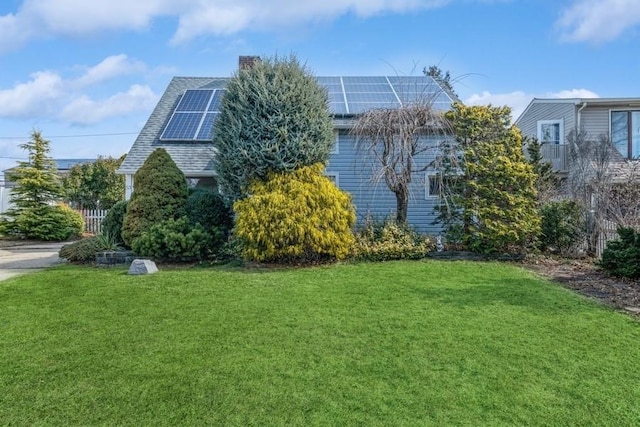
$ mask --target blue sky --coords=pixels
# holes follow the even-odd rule
[[[12,166],[26,154],[18,148],[35,128],[50,140],[53,158],[93,158],[99,155],[118,156],[127,152],[172,76],[230,76],[236,69],[239,55],[295,54],[317,75],[416,75],[433,63],[451,72],[461,99],[471,104],[511,105],[515,119],[533,97],[640,97],[640,0],[150,0],[3,0],[0,4],[0,170]]]

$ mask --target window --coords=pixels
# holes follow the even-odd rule
[[[338,172],[325,171],[325,176],[331,180],[338,188],[339,186],[339,176]]]
[[[538,130],[538,139],[540,143],[553,144],[557,145],[564,144],[564,135],[563,120],[542,120],[537,122]]]
[[[444,190],[448,193],[457,191],[457,187],[459,186],[458,175],[450,175],[443,177],[437,174],[427,175],[425,185],[425,197],[429,199],[441,197],[442,193],[442,189],[441,187],[444,183]]]
[[[632,159],[640,159],[640,111],[630,111],[611,111],[611,140],[616,148],[625,158]]]
[[[335,137],[334,142],[334,146],[330,153],[331,154],[339,154],[339,150],[340,134],[339,130],[335,130],[334,133]]]

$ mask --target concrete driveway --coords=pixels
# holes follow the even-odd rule
[[[56,242],[54,243],[46,243],[23,244],[0,248],[0,280],[4,280],[17,275],[40,270],[47,267],[66,262],[58,256],[58,252],[65,243]]]

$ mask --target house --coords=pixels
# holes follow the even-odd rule
[[[7,179],[7,173],[11,173],[16,167],[2,170],[4,177],[0,185],[0,213],[3,213],[12,207],[11,198],[11,189],[15,187],[16,183]],[[72,167],[78,164],[92,163],[96,159],[53,159],[59,177],[62,177],[68,174]]]
[[[72,167],[76,165],[83,164],[92,163],[96,161],[96,159],[52,159],[57,170],[58,176],[61,178],[69,174]],[[15,183],[7,179],[7,173],[11,173],[16,167],[3,170],[4,178],[4,187],[9,188],[13,188],[15,185]]]
[[[602,135],[610,138],[616,150],[615,156],[619,161],[635,159],[640,159],[640,98],[592,98],[546,99],[534,98],[515,123],[521,130],[524,136],[535,137],[542,143],[542,151],[543,157],[551,162],[555,170],[560,173],[567,173],[571,167],[568,144],[568,137],[571,131],[583,129],[591,138],[597,138]]]
[[[372,183],[372,166],[357,149],[355,136],[350,133],[358,114],[373,108],[397,108],[427,97],[431,100],[435,109],[447,111],[456,98],[431,77],[425,76],[402,77],[398,76],[324,76],[317,78],[318,82],[327,89],[335,131],[335,147],[330,157],[326,173],[343,190],[351,194],[360,220],[368,215],[381,219],[395,213],[396,199],[383,182]],[[215,148],[212,142],[213,127],[220,108],[220,101],[229,78],[211,77],[174,77],[171,81],[127,155],[118,172],[125,175],[126,196],[128,200],[133,190],[133,177],[152,151],[158,148],[165,148],[193,186],[204,187],[216,187],[214,164]],[[411,189],[408,222],[423,232],[437,233],[441,229],[431,223],[435,218],[433,210],[439,199],[434,190],[434,180],[430,178],[428,173],[420,173],[414,177]],[[257,57],[240,57],[240,67],[245,66],[246,62]],[[420,160],[426,164],[431,161],[435,153],[431,153]]]

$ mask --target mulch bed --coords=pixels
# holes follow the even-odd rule
[[[640,317],[640,281],[631,280],[609,276],[596,265],[593,260],[583,259],[577,259],[573,260],[539,257],[523,262],[524,267],[534,271],[542,276],[547,278],[581,294],[599,301],[605,304],[633,315]]]

